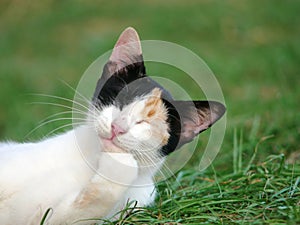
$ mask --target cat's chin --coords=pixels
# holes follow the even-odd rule
[[[103,146],[103,151],[107,152],[118,153],[127,153],[126,151],[115,144],[114,145],[113,140],[105,138],[100,137],[101,142]]]

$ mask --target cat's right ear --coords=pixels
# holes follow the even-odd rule
[[[145,76],[145,68],[142,54],[142,50],[140,40],[138,34],[134,28],[129,27],[123,31],[115,45],[109,60],[106,64],[103,71],[102,78],[107,81],[112,75],[127,76],[128,74],[129,67],[134,67],[135,73],[136,78]]]
[[[179,147],[186,143],[190,142],[200,133],[204,131],[210,127],[223,116],[226,110],[225,106],[221,103],[214,101],[177,101],[175,104],[177,108],[175,108],[179,111],[181,122],[181,129],[180,140],[177,147]]]
[[[165,105],[169,106],[168,110],[169,114],[169,119],[171,127],[171,141],[169,141],[168,145],[163,149],[163,153],[166,155],[185,144],[190,142],[200,133],[204,131],[210,127],[223,116],[226,110],[225,106],[221,103],[214,101],[173,101],[172,104],[165,102]]]

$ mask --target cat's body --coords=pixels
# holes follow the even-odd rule
[[[217,121],[225,112],[224,106],[218,102],[197,101],[193,102],[175,101],[168,92],[146,75],[138,36],[133,29],[129,27],[121,36],[118,41],[99,81],[85,123],[66,133],[34,143],[0,143],[0,224],[39,224],[48,208],[52,208],[46,220],[48,224],[70,224],[79,220],[101,218],[109,218],[123,208],[128,201],[137,201],[138,206],[144,206],[153,202],[156,193],[152,178],[164,161],[165,156],[184,144],[191,141],[194,137]],[[91,224],[93,221],[82,221],[77,224]]]
[[[99,143],[92,132],[88,127],[81,126],[73,130],[62,135],[51,138],[38,143],[19,144],[11,143],[5,145],[0,149],[1,159],[0,182],[1,186],[0,209],[0,218],[1,224],[38,224],[48,208],[53,208],[49,221],[50,224],[70,224],[75,221],[80,219],[99,218],[113,216],[111,211],[113,207],[120,206],[118,210],[125,205],[128,199],[133,199],[138,200],[140,205],[145,205],[150,203],[154,198],[155,194],[153,185],[142,187],[133,187],[140,184],[144,184],[147,178],[149,185],[153,176],[138,171],[137,162],[130,154],[120,153],[99,153],[103,147],[98,145]],[[100,177],[97,172],[104,174],[111,170],[115,170],[120,177],[116,177],[114,182]],[[78,142],[82,142],[88,151],[84,158],[78,148]],[[99,194],[84,192],[86,188],[93,188],[93,184],[99,187]],[[115,163],[114,157],[118,157],[118,161],[132,166],[127,168],[121,164]],[[99,179],[91,183],[92,178],[96,177]],[[78,134],[83,138],[78,140]],[[118,184],[115,180],[125,184]],[[126,185],[133,184],[131,188]],[[106,190],[101,194],[101,189]],[[80,196],[85,200],[81,201]],[[99,171],[94,171],[91,167]],[[96,204],[98,200],[101,204]],[[5,190],[2,189],[4,185]],[[89,164],[85,161],[88,160]]]

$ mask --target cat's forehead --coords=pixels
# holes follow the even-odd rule
[[[152,92],[155,90],[159,90],[160,94],[158,96],[167,100],[172,100],[172,96],[171,95],[166,89],[149,77],[144,77],[136,80],[126,85],[120,92],[116,99],[116,100],[120,100],[125,103],[133,100],[138,97],[147,97],[145,98],[152,96],[153,94],[156,95]]]
[[[151,92],[145,95],[136,97],[129,105],[124,105],[123,110],[124,111],[130,109],[131,109],[135,112],[138,112],[144,110],[144,108],[152,108],[157,107],[159,102],[162,102],[161,99],[162,90],[158,89],[160,88],[154,88]]]
[[[150,96],[153,95],[153,90],[159,90],[161,94],[159,97],[168,101],[170,101],[173,99],[170,93],[164,88],[150,77],[144,77],[128,82],[122,77],[117,76],[113,76],[102,86],[102,90],[100,90],[101,103],[105,105],[109,105],[113,104],[121,108],[125,106],[129,105],[137,100],[141,100]]]

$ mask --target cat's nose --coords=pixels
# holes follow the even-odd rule
[[[120,134],[123,134],[127,132],[123,129],[123,128],[118,125],[114,123],[111,124],[112,135],[113,137],[116,136]]]

